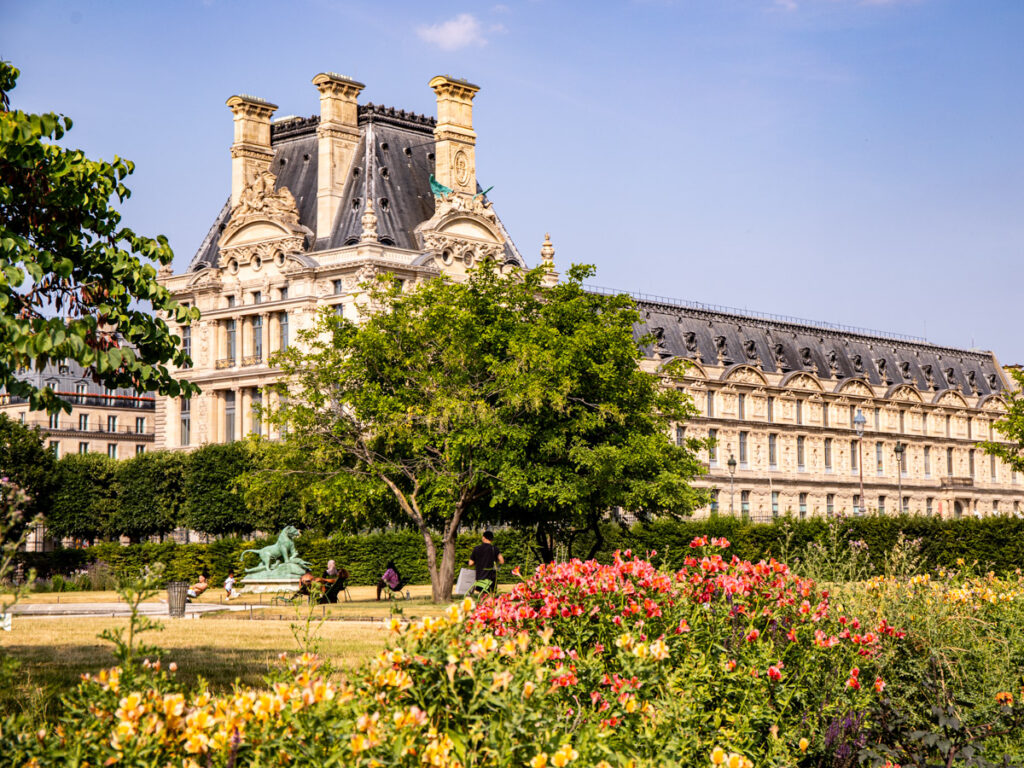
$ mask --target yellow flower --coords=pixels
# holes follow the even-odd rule
[[[725,751],[721,747],[717,746],[712,750],[710,757],[712,764],[717,765],[723,764],[727,758]]]
[[[532,681],[527,680],[523,686],[523,698],[529,698],[532,694],[536,687]]]
[[[475,604],[471,597],[466,596],[462,602],[462,609],[464,613],[468,614],[472,612],[475,608]]]
[[[650,649],[650,654],[652,658],[658,661],[663,661],[669,657],[669,650],[667,645],[661,638],[651,644]]]
[[[634,639],[631,634],[625,633],[616,638],[615,645],[618,647],[628,651],[631,650],[634,645]]]
[[[490,690],[492,691],[503,690],[507,688],[513,677],[512,673],[508,671],[503,671],[494,675],[494,679]]]
[[[801,752],[806,752],[810,744],[809,740],[805,737],[802,737],[799,741],[798,745]]]
[[[638,658],[643,659],[647,657],[649,652],[648,646],[644,643],[640,643],[633,648],[633,655]]]
[[[402,632],[403,625],[400,619],[394,616],[389,618],[384,619],[383,624],[384,629],[394,633],[399,634]]]
[[[548,764],[548,756],[546,752],[542,752],[533,757],[529,764],[531,768],[545,768]]]

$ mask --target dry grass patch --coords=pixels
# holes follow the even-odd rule
[[[95,671],[114,662],[110,644],[98,640],[96,635],[107,628],[127,625],[127,619],[97,618],[35,618],[15,617],[13,631],[0,637],[4,650],[21,663],[17,690],[0,693],[0,708],[22,709],[40,720],[53,715],[56,700],[62,692],[74,686],[82,673]],[[250,621],[239,618],[216,617],[199,620],[167,620],[162,631],[143,634],[142,639],[163,649],[165,662],[176,661],[179,675],[190,682],[203,676],[215,691],[228,690],[236,680],[247,685],[258,685],[282,651],[293,652],[299,649],[288,621]],[[347,622],[326,622],[317,631],[321,652],[340,669],[352,668],[381,648],[386,641],[386,634],[378,625]]]

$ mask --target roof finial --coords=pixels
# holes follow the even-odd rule
[[[542,261],[541,266],[545,269],[545,274],[542,281],[543,285],[550,287],[557,284],[559,275],[555,270],[554,257],[555,250],[550,239],[550,235],[546,232],[544,242],[541,248],[541,257]]]
[[[362,232],[361,230],[360,242],[365,243],[374,243],[378,242],[377,222],[377,216],[374,211],[372,200],[368,195],[366,201],[366,205],[361,220]]]

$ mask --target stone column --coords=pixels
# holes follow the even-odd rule
[[[261,327],[262,335],[262,360],[265,365],[270,355],[270,312],[265,312],[261,314],[262,323]]]
[[[268,358],[271,351],[275,352],[279,350],[280,344],[280,313],[271,313],[267,322],[267,335],[268,339],[265,353]]]

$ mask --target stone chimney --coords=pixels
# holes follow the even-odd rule
[[[477,187],[475,168],[475,145],[476,135],[472,128],[472,100],[480,88],[468,82],[447,76],[436,76],[428,83],[435,92],[437,99],[437,123],[434,131],[435,141],[435,177],[438,182],[463,194],[476,195]]]
[[[237,205],[243,189],[259,174],[269,169],[273,156],[270,137],[270,120],[277,106],[259,98],[242,95],[234,95],[227,100],[227,106],[231,109],[234,119],[234,140],[231,148],[232,168],[231,208]]]
[[[320,73],[311,80],[320,93],[320,120],[318,128],[318,172],[316,237],[321,239],[329,236],[342,200],[343,190],[359,140],[357,97],[365,85],[348,77],[332,73]]]

